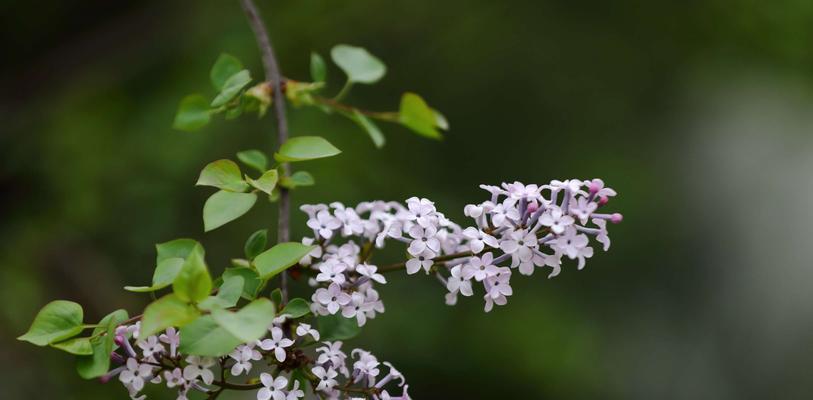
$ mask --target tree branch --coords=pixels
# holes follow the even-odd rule
[[[288,125],[286,116],[285,103],[282,87],[283,83],[282,76],[266,27],[253,0],[241,0],[241,5],[247,17],[250,26],[254,33],[259,48],[261,52],[266,81],[270,83],[273,91],[273,100],[277,122],[277,149],[288,140]],[[278,230],[277,238],[278,242],[286,242],[290,240],[290,199],[288,189],[279,186],[280,192],[278,214]],[[282,304],[287,303],[288,296],[287,283],[287,274],[283,271],[281,278]],[[282,177],[288,176],[290,172],[287,162],[280,165]]]

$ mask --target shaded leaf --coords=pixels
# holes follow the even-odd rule
[[[319,54],[315,52],[311,52],[310,59],[310,71],[311,77],[314,82],[325,82],[327,74],[327,68],[326,64],[324,60]]]
[[[210,293],[212,289],[212,280],[207,267],[205,263],[203,247],[198,244],[193,251],[189,254],[176,278],[173,282],[173,291],[180,300],[187,302],[197,302],[206,298]]]
[[[278,171],[275,169],[266,171],[261,177],[256,180],[246,177],[247,182],[254,188],[263,192],[270,195],[276,186],[278,179]]]
[[[120,309],[110,313],[101,320],[96,328],[93,330],[91,342],[93,352],[92,355],[77,357],[77,373],[84,379],[91,379],[100,377],[104,375],[108,372],[110,365],[110,355],[113,349],[116,327],[128,319],[128,311]]]
[[[290,300],[283,310],[280,311],[280,315],[286,314],[293,318],[299,318],[306,315],[310,313],[310,307],[309,303],[305,300],[301,298],[295,298]]]
[[[375,83],[385,75],[386,71],[386,66],[377,58],[371,54],[364,48],[341,44],[332,48],[331,53],[331,57],[336,64],[344,71],[350,82],[355,82],[369,84]]]
[[[340,314],[321,316],[317,317],[317,322],[318,330],[321,335],[320,339],[325,341],[344,340],[350,339],[358,335],[361,331],[361,329],[354,318],[345,318]]]
[[[146,337],[156,334],[170,327],[181,327],[191,322],[199,316],[199,312],[192,306],[174,294],[169,294],[151,303],[145,308],[141,322],[140,335]]]
[[[187,96],[182,99],[179,105],[173,124],[173,128],[184,131],[190,132],[198,130],[210,122],[211,117],[208,103],[204,97],[196,94]]]
[[[399,116],[399,121],[405,126],[415,132],[423,136],[434,139],[440,139],[443,137],[436,128],[438,121],[436,114],[421,97],[413,93],[405,93],[402,97],[400,105]]]
[[[302,258],[310,252],[315,246],[309,246],[295,242],[284,242],[276,245],[256,257],[254,263],[258,271],[261,278],[267,280],[299,262]]]
[[[311,174],[305,171],[297,171],[291,175],[281,178],[280,185],[289,189],[293,189],[297,187],[304,186],[311,186],[315,184],[315,180]]]
[[[75,355],[93,355],[93,348],[91,344],[90,338],[86,337],[82,337],[80,338],[74,338],[64,341],[52,344],[50,346],[59,349]]]
[[[269,299],[263,298],[258,298],[247,305],[237,312],[232,312],[222,309],[212,309],[212,315],[215,321],[220,326],[232,335],[238,338],[245,343],[253,342],[261,338],[265,335],[275,316],[275,310],[274,305]]]
[[[262,151],[254,149],[242,151],[237,153],[238,160],[242,162],[247,166],[251,167],[257,170],[258,172],[263,173],[267,170],[268,162],[266,155]]]
[[[149,292],[159,290],[172,284],[183,266],[185,261],[183,258],[168,258],[160,262],[155,269],[152,281],[152,286],[125,286],[123,289],[134,292]]]
[[[210,104],[211,107],[219,107],[226,104],[237,96],[241,90],[251,82],[250,74],[248,70],[241,70],[228,78],[224,83],[220,92]]]
[[[180,351],[186,354],[215,357],[225,355],[233,351],[236,346],[242,344],[241,340],[228,332],[217,324],[211,315],[206,315],[198,318],[180,329]]]
[[[268,229],[262,229],[253,233],[247,240],[244,246],[244,250],[246,257],[250,260],[254,259],[258,255],[266,249],[268,240]]]
[[[238,302],[242,295],[245,282],[244,278],[240,276],[231,276],[222,279],[223,281],[219,288],[216,296],[209,296],[198,304],[198,308],[205,310],[211,310],[215,308],[227,308],[235,306]]]
[[[262,281],[256,271],[250,268],[227,268],[223,274],[223,280],[238,276],[244,279],[244,283],[242,297],[248,300],[253,300],[256,296],[262,283]]]
[[[257,195],[254,193],[238,193],[221,190],[209,197],[204,205],[203,212],[204,227],[206,232],[213,230],[241,216],[250,210],[257,200]]]
[[[213,86],[216,90],[220,91],[228,79],[242,70],[243,66],[239,59],[227,53],[221,53],[210,71],[210,79]]]
[[[49,303],[42,308],[38,313],[28,331],[17,339],[22,341],[26,341],[38,346],[44,346],[70,338],[80,333],[83,329],[83,311],[82,306],[74,302],[62,300],[57,300]]]
[[[233,161],[226,159],[221,159],[208,164],[203,169],[196,183],[199,186],[210,186],[229,191],[236,192],[244,192],[249,186],[243,179],[238,165]]]

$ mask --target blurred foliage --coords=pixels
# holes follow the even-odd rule
[[[625,223],[613,227],[613,250],[596,256],[585,272],[567,267],[557,279],[519,279],[509,307],[484,315],[479,301],[462,301],[455,309],[443,306],[443,291],[431,278],[394,279],[381,293],[389,311],[369,324],[356,343],[391,361],[408,377],[415,398],[797,398],[813,389],[809,380],[813,337],[811,315],[791,312],[790,331],[783,332],[795,349],[780,352],[748,331],[768,322],[713,306],[721,279],[709,270],[733,270],[741,265],[712,254],[736,254],[741,249],[703,235],[721,218],[691,208],[703,199],[715,200],[722,186],[693,186],[693,182],[713,179],[712,168],[698,173],[685,165],[701,162],[686,153],[687,143],[698,139],[684,130],[683,112],[712,96],[718,86],[737,86],[741,77],[759,74],[809,96],[813,89],[813,2],[801,0],[590,1],[371,1],[260,1],[286,77],[309,80],[311,50],[326,55],[337,42],[363,46],[388,63],[388,75],[372,91],[359,84],[350,96],[355,105],[395,110],[402,89],[413,90],[446,114],[453,127],[442,142],[424,140],[393,126],[381,151],[351,121],[308,109],[291,112],[293,134],[325,136],[344,153],[307,166],[319,186],[296,191],[295,204],[332,201],[352,203],[373,198],[402,200],[411,195],[429,196],[450,217],[462,222],[462,205],[485,197],[476,184],[514,180],[543,183],[556,177],[602,177],[621,194],[611,205],[626,215]],[[273,206],[256,207],[245,217],[204,236],[200,215],[207,192],[192,187],[206,162],[260,146],[267,152],[273,147],[272,122],[247,116],[232,124],[215,121],[195,135],[170,129],[179,99],[207,80],[210,67],[222,51],[236,55],[251,71],[261,71],[254,40],[237,3],[230,2],[5,2],[0,7],[4,57],[0,96],[0,301],[0,380],[5,398],[110,399],[126,395],[120,387],[79,380],[70,357],[16,342],[38,308],[55,298],[82,302],[89,320],[98,320],[107,309],[140,309],[148,299],[119,290],[126,283],[148,281],[152,272],[154,243],[189,236],[204,242],[211,267],[217,272],[243,250],[244,234],[273,224]],[[340,70],[328,66],[329,90],[338,92]],[[303,215],[294,215],[295,238],[304,233]],[[759,151],[741,146],[736,138],[720,147]],[[800,140],[798,149],[811,150],[809,142]],[[783,288],[769,285],[766,294]]]

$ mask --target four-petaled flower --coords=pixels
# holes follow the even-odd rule
[[[285,338],[282,329],[278,327],[270,327],[271,334],[271,338],[267,338],[258,342],[261,349],[268,351],[273,351],[276,359],[280,362],[285,361],[287,354],[285,348],[292,346],[294,343],[291,339]]]
[[[260,376],[260,381],[264,387],[259,390],[257,394],[257,400],[268,400],[273,398],[273,400],[286,400],[286,395],[284,391],[288,384],[287,378],[280,376],[273,378],[269,373],[262,373]]]

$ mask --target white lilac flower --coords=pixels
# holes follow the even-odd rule
[[[275,326],[270,328],[271,336],[258,342],[261,349],[268,351],[273,351],[276,359],[280,362],[285,361],[287,354],[285,348],[289,347],[295,343],[292,340],[284,337],[284,334],[281,328]]]
[[[336,314],[342,306],[347,305],[351,300],[350,295],[342,291],[340,286],[335,283],[331,283],[327,289],[321,288],[316,291],[312,299],[325,306],[330,314]]]
[[[364,326],[366,322],[366,312],[373,309],[373,305],[365,302],[365,296],[358,292],[354,292],[351,297],[351,302],[346,305],[342,308],[342,315],[346,318],[356,318],[359,327]]]
[[[517,266],[519,261],[528,261],[532,259],[533,255],[533,250],[538,247],[537,237],[534,233],[519,229],[507,233],[500,242],[500,249],[506,253],[512,255],[512,266]]]
[[[307,226],[314,230],[320,236],[326,239],[330,239],[333,235],[333,231],[340,228],[342,225],[341,221],[333,216],[326,210],[320,211],[306,222]]]
[[[512,296],[513,291],[510,285],[510,269],[505,270],[501,268],[501,272],[496,275],[485,280],[488,290],[487,295],[493,299],[497,299],[501,296]]]
[[[466,279],[470,279],[474,278],[478,282],[482,281],[488,277],[497,275],[498,267],[493,264],[493,255],[490,251],[479,257],[471,257],[464,268],[464,276]]]
[[[435,254],[428,250],[427,250],[413,258],[411,258],[407,261],[405,265],[407,273],[411,275],[416,273],[422,269],[427,273],[434,263],[432,259],[435,257]]]
[[[164,333],[159,336],[159,340],[164,343],[170,345],[170,356],[175,358],[177,349],[180,344],[180,336],[178,331],[173,327],[171,327],[166,329],[165,333]]]
[[[353,208],[346,208],[340,203],[334,203],[330,205],[335,207],[334,216],[340,221],[342,229],[342,233],[344,236],[359,235],[364,232],[364,225],[361,219]]]
[[[406,216],[408,220],[417,222],[417,224],[423,227],[429,227],[432,223],[432,217],[434,217],[436,210],[434,204],[426,198],[418,199],[417,197],[413,197],[407,200],[407,205],[408,211]]]
[[[590,193],[599,198],[606,197],[613,197],[617,195],[616,191],[608,187],[605,187],[603,180],[599,179],[594,179],[591,181],[585,181],[584,184],[588,186]]]
[[[264,387],[259,390],[257,394],[257,400],[269,400],[273,398],[273,400],[286,400],[286,395],[284,391],[288,384],[287,378],[280,376],[273,378],[269,373],[262,373],[260,376],[260,381]]]
[[[306,255],[298,262],[304,266],[310,266],[314,259],[319,259],[322,257],[323,251],[322,247],[317,245]],[[311,246],[315,241],[313,238],[303,237],[301,243],[307,246]]]
[[[206,384],[211,384],[214,379],[214,375],[210,368],[214,366],[215,362],[214,358],[195,356],[189,356],[186,360],[188,364],[183,371],[183,378],[190,382],[194,381],[199,378]]]
[[[353,363],[354,375],[357,376],[356,381],[360,381],[362,378],[367,377],[370,379],[377,377],[380,372],[378,368],[380,364],[376,357],[369,352],[361,349],[355,349],[350,353],[354,356],[358,355],[359,359]]]
[[[320,391],[325,391],[333,389],[338,383],[335,379],[338,374],[333,368],[328,368],[326,369],[321,366],[316,366],[311,369],[311,372],[320,380],[315,390]]]
[[[458,265],[452,268],[450,272],[451,276],[448,278],[447,282],[446,287],[449,292],[455,292],[459,291],[462,295],[466,296],[470,296],[473,294],[472,287],[470,280],[465,278],[465,275],[462,271],[462,267]]]
[[[323,365],[329,362],[335,367],[344,365],[346,357],[345,353],[341,351],[342,343],[341,341],[330,342],[326,341],[324,346],[317,348],[315,352],[320,353],[317,359],[317,364]]]
[[[608,232],[606,227],[607,221],[602,219],[592,219],[593,224],[597,226],[599,231],[597,235],[596,234],[596,239],[598,242],[603,244],[603,250],[608,251],[610,247],[610,239],[608,235]]]
[[[346,264],[333,260],[329,260],[320,264],[319,267],[320,273],[316,277],[317,282],[332,282],[340,285],[347,281],[344,272],[347,268]]]
[[[143,388],[145,384],[145,381],[149,380],[152,375],[152,371],[153,367],[150,365],[145,363],[141,364],[134,358],[128,358],[126,364],[126,368],[120,373],[119,378],[121,382],[135,390],[135,392],[140,392]]]
[[[561,209],[557,207],[546,210],[539,219],[539,221],[542,225],[550,227],[551,231],[556,234],[562,234],[566,228],[574,223],[574,218],[568,215],[564,215]]]
[[[499,247],[499,244],[496,238],[490,235],[485,233],[481,230],[473,227],[469,227],[462,231],[462,235],[469,241],[470,250],[475,254],[483,251],[486,245],[495,248]]]
[[[306,335],[310,335],[314,340],[318,341],[320,338],[320,334],[317,330],[312,328],[311,325],[305,323],[301,323],[297,326],[296,333],[298,336],[303,337]]]
[[[168,388],[181,387],[186,384],[185,378],[184,380],[183,375],[181,368],[176,368],[172,371],[164,371],[164,376]]]
[[[356,270],[360,275],[365,276],[379,283],[383,284],[387,284],[386,278],[381,274],[377,273],[377,266],[373,265],[370,265],[366,263],[363,263],[356,266]]]
[[[286,397],[286,400],[296,400],[300,398],[303,398],[305,395],[304,391],[299,388],[299,381],[295,380],[293,382],[293,386],[289,391]]]
[[[499,204],[494,206],[490,213],[491,213],[491,220],[495,227],[508,226],[507,222],[512,221],[516,221],[520,219],[519,211],[511,205]]]
[[[535,200],[541,197],[540,192],[541,190],[538,185],[535,184],[525,185],[519,182],[515,182],[510,184],[504,183],[501,185],[505,188],[509,198],[516,200],[524,199],[529,200]]]
[[[436,238],[437,230],[435,227],[431,226],[424,227],[419,225],[415,225],[409,230],[408,234],[413,238],[408,248],[408,252],[413,256],[417,256],[427,250],[430,250],[436,254],[440,252],[440,241]]]
[[[259,351],[255,350],[253,345],[249,344],[239,345],[234,351],[232,351],[229,355],[235,362],[231,369],[231,374],[234,376],[238,376],[245,372],[246,374],[250,372],[252,368],[252,361],[258,361],[262,359],[262,355]]]
[[[159,341],[159,338],[156,336],[150,336],[145,339],[137,342],[137,346],[142,349],[142,353],[145,358],[150,358],[157,354],[164,352],[165,350],[163,346]]]
[[[576,228],[569,228],[566,232],[555,241],[556,248],[565,254],[571,259],[575,259],[579,254],[581,249],[585,247],[590,242],[587,236],[583,234],[577,234]]]
[[[584,197],[577,198],[576,204],[571,205],[570,210],[569,210],[582,224],[586,224],[591,215],[597,208],[598,204]]]

